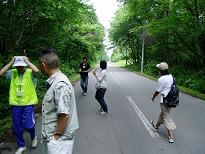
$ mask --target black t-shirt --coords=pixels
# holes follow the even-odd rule
[[[82,71],[86,71],[90,69],[90,65],[87,63],[81,63],[79,67],[81,70]],[[88,72],[82,72],[80,73],[83,77],[84,76],[88,75]]]

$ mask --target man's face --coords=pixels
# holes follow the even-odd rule
[[[83,62],[86,63],[87,61],[87,59],[83,59]]]
[[[45,63],[44,63],[40,61],[39,62],[39,67],[42,73],[46,75],[48,75],[48,72],[47,74]]]
[[[24,73],[25,69],[25,67],[23,66],[16,66],[16,70],[17,69],[19,73]]]

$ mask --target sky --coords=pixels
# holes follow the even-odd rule
[[[118,0],[89,0],[88,4],[92,4],[94,8],[97,11],[95,11],[100,22],[105,28],[106,32],[105,42],[104,42],[108,47],[109,45],[109,41],[107,35],[108,35],[107,31],[110,27],[110,23],[112,20],[112,19],[115,15],[115,13],[119,6],[119,2],[116,1]],[[107,51],[109,57],[110,55],[111,57],[112,51],[113,50],[108,50],[110,51]]]

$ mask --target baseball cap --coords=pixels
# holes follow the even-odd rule
[[[157,67],[161,70],[163,71],[167,69],[168,69],[168,64],[165,62],[161,62],[161,63],[156,65],[156,67]]]
[[[14,66],[27,66],[27,65],[24,60],[23,56],[15,56],[14,61],[13,67]]]

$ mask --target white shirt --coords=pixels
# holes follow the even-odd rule
[[[171,74],[167,75],[164,75],[159,78],[157,82],[157,86],[156,91],[160,92],[161,94],[160,104],[161,103],[163,103],[163,97],[166,97],[169,92],[171,88],[171,86],[173,83],[173,78]]]
[[[96,82],[100,82],[99,83],[100,88],[107,88],[107,73],[106,69],[104,69],[102,70],[96,74],[97,78],[98,81]]]

